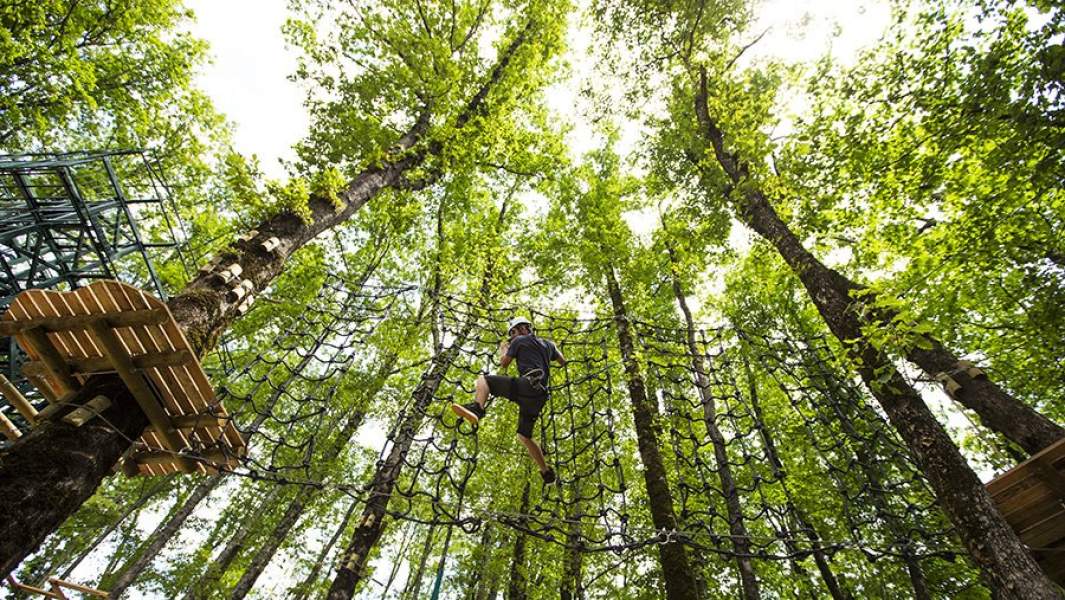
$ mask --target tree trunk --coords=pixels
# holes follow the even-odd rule
[[[748,399],[775,479],[780,481],[785,496],[787,513],[794,516],[798,526],[811,544],[811,552],[820,575],[833,600],[850,600],[854,597],[841,586],[823,549],[820,536],[802,510],[796,505],[786,480],[786,474],[774,440],[764,420],[757,391],[757,387],[746,356],[743,360],[749,387]]]
[[[458,353],[460,345],[464,343],[472,327],[472,321],[465,324],[452,345],[435,355],[429,370],[413,392],[413,403],[408,413],[402,414],[392,447],[387,457],[376,470],[369,488],[368,498],[364,507],[361,519],[344,554],[343,560],[328,594],[329,600],[349,599],[365,575],[364,571],[371,551],[384,531],[384,520],[388,502],[395,484],[402,470],[404,460],[436,391]]]
[[[172,477],[166,476],[155,482],[133,502],[129,504],[119,517],[93,540],[64,570],[58,577],[63,580],[68,580],[75,569],[85,559],[130,516],[137,512],[151,499],[166,488],[168,483],[172,482]]]
[[[278,485],[272,485],[268,490],[259,503],[257,509],[251,514],[246,517],[231,537],[221,552],[211,561],[203,575],[190,587],[185,596],[185,600],[205,600],[210,597],[210,592],[214,590],[220,579],[243,549],[253,532],[253,528],[259,523],[259,517],[267,512],[269,508],[282,488]]]
[[[897,313],[882,308],[872,311],[859,311],[860,305],[853,294],[866,289],[826,266],[804,248],[799,240],[780,218],[760,190],[749,186],[747,166],[737,155],[729,153],[724,145],[724,134],[710,117],[706,105],[706,69],[701,74],[699,91],[696,98],[696,112],[704,135],[713,147],[716,158],[737,190],[742,181],[745,189],[738,200],[738,218],[775,246],[785,260],[813,295],[811,284],[816,281],[816,288],[821,297],[814,297],[820,304],[847,312],[856,323],[888,325]],[[929,349],[906,348],[906,357],[933,378],[942,373],[949,373],[963,388],[953,396],[961,404],[977,413],[985,425],[1018,444],[1030,454],[1034,454],[1065,436],[1065,429],[1012,396],[986,377],[970,377],[958,364],[960,358],[933,338],[927,338],[931,345]]]
[[[580,525],[583,515],[578,503],[569,514],[570,524],[566,542],[567,547],[560,591],[560,600],[584,600],[584,591],[582,575],[583,567],[583,558],[581,529]]]
[[[638,444],[653,524],[659,534],[670,535],[678,530],[672,495],[661,456],[653,416],[653,411],[647,396],[644,382],[635,353],[635,347],[621,291],[612,268],[608,267],[606,274],[609,294],[612,303],[620,350],[626,375]],[[672,540],[658,544],[659,553],[668,600],[697,600],[696,578],[690,564],[685,546],[680,541]]]
[[[346,600],[351,598],[364,576],[370,553],[383,533],[385,525],[384,519],[390,497],[416,433],[422,422],[425,412],[463,344],[470,334],[478,317],[476,311],[471,311],[449,347],[437,351],[427,371],[412,394],[413,400],[409,412],[401,412],[392,447],[386,459],[379,464],[370,483],[368,497],[360,520],[346,549],[341,563],[327,596],[327,600]],[[494,262],[489,262],[484,271],[477,297],[478,304],[489,297]],[[497,234],[502,228],[507,209],[507,200],[502,204],[496,223]],[[515,50],[516,41],[509,47],[508,52]],[[503,58],[500,65],[510,59]]]
[[[424,575],[425,568],[431,553],[436,529],[436,525],[431,525],[429,531],[426,536],[420,556],[417,568],[413,574],[409,576],[401,596],[406,600],[420,600],[420,592]]]
[[[518,530],[514,544],[511,561],[509,582],[506,600],[527,600],[526,560],[525,555],[527,535],[523,532]],[[529,508],[530,483],[526,477],[521,500],[520,515],[528,514]]]
[[[130,440],[138,438],[148,422],[136,402],[120,380],[100,378],[87,383],[74,401],[80,404],[98,395],[104,395],[112,400],[112,406],[103,415],[78,427],[62,422],[44,422],[20,438],[16,444],[0,453],[0,514],[5,515],[0,521],[0,577],[5,577],[76,509],[89,498],[129,446]]]
[[[696,344],[694,321],[676,271],[676,258],[674,249],[668,244],[668,250],[673,268],[671,275],[673,291],[686,323],[686,340],[696,381],[696,385],[703,408],[703,419],[713,447],[722,494],[725,499],[732,543],[744,598],[748,600],[760,600],[760,588],[755,568],[751,556],[751,547],[749,534],[744,523],[740,497],[731,471],[726,442],[716,422],[716,402],[710,387],[703,355]]]
[[[223,479],[224,475],[220,473],[205,478],[193,488],[181,507],[155,529],[136,556],[120,573],[110,585],[109,597],[118,599],[158,555],[167,543],[179,530],[195,509]]]
[[[764,195],[747,180],[747,170],[735,156],[725,151],[723,133],[710,118],[706,102],[706,74],[703,70],[695,103],[700,126],[713,147],[717,159],[740,193],[738,216],[749,226],[773,244],[800,279],[830,330],[844,346],[863,380],[881,405],[926,475],[941,505],[953,523],[975,562],[982,570],[989,583],[1006,597],[1060,599],[1054,585],[1039,568],[1017,536],[994,507],[989,494],[916,390],[904,378],[885,354],[864,341],[861,321],[855,311],[855,303],[850,294],[856,287],[836,272],[826,268],[802,247],[800,242],[781,220]]]
[[[294,587],[290,592],[290,596],[291,600],[306,600],[309,596],[314,584],[317,579],[323,565],[332,549],[343,534],[350,520],[359,504],[357,501],[352,501],[349,506],[341,522],[328,542],[319,554],[310,571],[301,583]]]

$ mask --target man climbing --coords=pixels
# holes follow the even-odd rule
[[[475,426],[485,417],[487,397],[504,397],[519,405],[519,417],[517,431],[518,438],[536,464],[545,483],[550,484],[555,482],[556,476],[552,468],[547,465],[541,448],[532,438],[533,426],[549,396],[550,362],[565,366],[566,360],[553,342],[540,338],[533,333],[531,321],[523,317],[516,317],[509,322],[508,339],[502,342],[499,350],[501,367],[505,371],[513,361],[517,362],[518,378],[499,375],[480,375],[476,381],[475,392],[475,402],[462,405],[452,403],[452,411]]]

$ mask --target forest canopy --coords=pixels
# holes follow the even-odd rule
[[[224,114],[204,83],[213,41],[195,36],[196,12],[179,0],[0,1],[0,202],[46,215],[33,191],[45,171],[19,171],[20,161],[59,161],[68,153],[143,148],[166,174],[171,210],[183,227],[177,251],[157,261],[167,312],[214,389],[209,420],[174,429],[187,446],[148,448],[136,439],[159,428],[128,381],[157,366],[78,372],[94,356],[53,359],[38,336],[25,360],[71,384],[48,403],[12,366],[10,377],[49,419],[0,403],[17,434],[0,445],[0,574],[47,589],[52,577],[119,598],[670,598],[1060,598],[1065,577],[1065,513],[1056,497],[1065,478],[1065,158],[1065,15],[1057,3],[1034,0],[889,0],[865,3],[883,26],[858,44],[843,20],[811,57],[798,49],[812,17],[789,30],[769,18],[782,2],[750,0],[289,0],[284,24],[268,42],[289,52],[309,125],[277,164],[263,162],[273,151],[238,144],[242,113]],[[101,395],[109,402],[80,427],[63,417]],[[211,444],[231,424],[247,448],[237,454]],[[41,241],[24,261],[55,260],[61,253]],[[27,240],[0,222],[0,252]],[[43,203],[72,198],[82,181],[74,171],[65,189]],[[141,224],[149,237],[164,225],[145,215]]]

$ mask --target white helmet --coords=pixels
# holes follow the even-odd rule
[[[508,335],[517,327],[520,325],[527,325],[531,328],[533,323],[528,319],[524,317],[520,317],[515,317],[510,320],[508,330]]]

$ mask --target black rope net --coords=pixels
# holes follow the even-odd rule
[[[357,507],[378,493],[370,484],[399,444],[409,444],[391,489],[386,512],[392,519],[460,532],[472,541],[502,527],[559,548],[543,554],[561,561],[575,553],[626,557],[645,547],[678,539],[698,554],[706,576],[735,584],[733,560],[753,560],[760,575],[819,593],[818,578],[836,577],[852,588],[905,594],[906,582],[917,578],[938,595],[950,596],[977,584],[976,573],[957,556],[963,553],[915,465],[864,389],[846,373],[829,340],[817,335],[757,334],[732,327],[688,329],[633,321],[641,361],[660,427],[658,438],[674,500],[679,529],[661,532],[652,527],[613,319],[495,307],[414,286],[365,281],[354,284],[330,275],[313,300],[269,319],[243,347],[229,348],[235,368],[215,373],[219,394],[251,448],[229,472],[256,480],[323,488],[349,496]],[[476,431],[452,413],[450,403],[471,401],[477,374],[498,372],[497,348],[515,311],[532,316],[538,335],[555,341],[569,363],[552,371],[551,395],[537,423],[536,435],[561,483],[544,487],[515,435],[517,410],[504,399],[494,399]],[[609,578],[609,562],[602,558],[600,575]],[[473,542],[465,559],[485,550]],[[376,443],[375,452],[364,451],[366,439]]]

